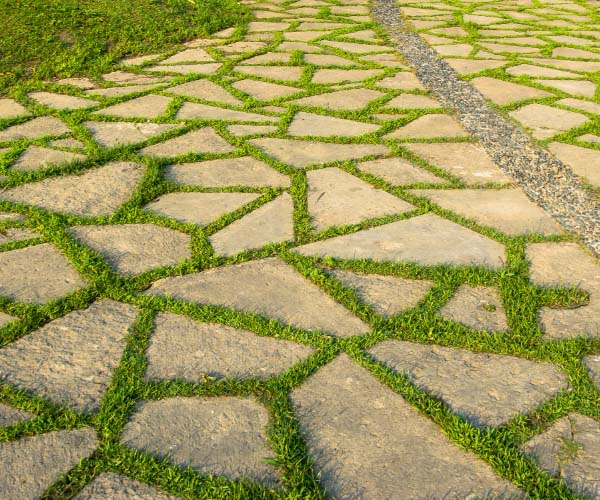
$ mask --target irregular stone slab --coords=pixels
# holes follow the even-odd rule
[[[289,178],[273,169],[266,164],[249,156],[237,158],[218,159],[202,162],[178,164],[168,166],[165,173],[167,179],[177,183],[210,187],[244,186],[251,187],[262,187],[266,186],[289,187],[290,183]]]
[[[598,136],[594,134],[583,134],[577,138],[578,140],[597,144],[600,143],[600,136]]]
[[[88,78],[82,77],[84,78],[66,78],[57,80],[56,83],[73,86],[82,89],[91,89],[96,87],[96,83]]]
[[[284,31],[290,27],[290,23],[277,22],[273,22],[265,21],[267,22],[257,21],[253,21],[248,24],[248,31],[253,32],[261,32],[280,31]]]
[[[7,228],[1,230],[0,235],[0,244],[4,244],[9,242],[22,241],[35,238],[40,238],[42,237],[39,233],[31,231],[27,229],[15,228]]]
[[[357,165],[360,170],[382,178],[387,182],[394,185],[402,185],[418,183],[433,184],[441,184],[447,182],[424,169],[415,166],[401,158],[385,158],[381,159],[361,162]]]
[[[580,75],[567,71],[527,64],[523,64],[515,66],[506,69],[506,73],[512,76],[522,76],[522,75],[540,78],[542,77],[553,78],[580,78]],[[552,64],[554,64],[553,60]]]
[[[320,37],[327,35],[332,32],[328,30],[324,31],[292,31],[284,32],[283,36],[285,40],[302,41],[308,42]]]
[[[460,265],[475,265],[496,268],[502,267],[505,259],[502,245],[475,232],[432,214],[426,214],[404,220],[302,246],[295,249],[299,254],[323,257],[329,256],[347,259],[369,259],[379,262],[412,262],[423,265],[437,265],[441,264]]]
[[[355,54],[361,54],[379,52],[389,52],[390,48],[386,46],[371,45],[359,43],[344,42],[327,40],[323,40],[318,42],[320,45],[324,45],[330,47],[336,48],[341,50]]]
[[[326,272],[348,287],[353,288],[362,301],[368,304],[378,314],[386,317],[395,315],[406,310],[416,307],[433,286],[433,282],[425,280],[414,280],[397,277],[371,274],[367,275],[344,270],[331,269]]]
[[[259,65],[275,63],[280,63],[289,64],[291,60],[291,54],[283,52],[268,52],[270,53],[263,54],[256,56],[252,57],[241,62],[241,64],[246,65]]]
[[[535,103],[524,106],[516,111],[509,112],[510,116],[521,123],[526,128],[530,129],[533,136],[539,139],[545,139],[562,132],[564,132],[587,123],[589,120],[585,115],[545,105]]]
[[[32,414],[23,410],[17,409],[2,403],[0,403],[0,427],[5,427],[9,426],[35,418],[35,415]]]
[[[125,201],[131,197],[144,174],[145,169],[143,165],[131,162],[111,162],[99,168],[84,171],[82,174],[48,178],[34,183],[21,185],[0,194],[0,198],[14,202],[30,204],[48,210],[69,213],[85,217],[93,217],[113,214]]]
[[[264,205],[240,219],[235,221],[209,238],[211,244],[217,254],[227,256],[234,255],[242,251],[259,248],[268,244],[289,241],[294,239],[293,207],[293,200],[287,192],[274,200]]]
[[[120,475],[105,472],[99,475],[80,492],[75,498],[75,500],[179,500],[179,498],[162,492],[157,489]]]
[[[139,74],[120,70],[102,75],[103,79],[112,83],[124,85],[133,84],[152,84],[166,81],[165,77],[161,77]]]
[[[479,77],[471,80],[471,84],[488,99],[497,104],[503,105],[530,99],[534,99],[551,96],[551,93],[535,88],[504,81],[499,79],[487,77]]]
[[[89,121],[84,123],[84,126],[90,131],[95,141],[103,147],[113,147],[138,143],[143,142],[153,137],[174,129],[178,125],[168,124],[145,123],[125,122],[99,122]]]
[[[23,106],[13,99],[7,98],[2,98],[0,101],[0,119],[8,119],[15,118],[28,115],[29,111]]]
[[[268,101],[276,98],[285,97],[300,92],[301,89],[273,83],[247,79],[243,79],[232,84],[233,87],[261,101]]]
[[[159,117],[165,113],[171,101],[171,98],[159,95],[150,94],[145,96],[140,97],[105,108],[96,112],[98,114],[110,116],[114,116],[136,118],[145,118],[150,119]]]
[[[300,79],[302,75],[302,68],[291,66],[235,66],[234,71],[247,75],[260,77],[284,81],[296,81]]]
[[[57,431],[39,435],[22,438],[18,440],[4,443],[0,443],[0,459],[3,469],[3,473],[0,477],[0,497],[8,499],[26,499],[40,498],[47,488],[94,451],[99,444],[95,433],[90,427],[81,429]]]
[[[199,62],[213,62],[215,59],[202,48],[190,48],[179,52],[164,60],[159,63],[161,65],[167,65],[183,63],[190,62],[198,63]]]
[[[481,59],[464,59],[453,58],[445,60],[454,70],[463,75],[467,74],[476,73],[488,69],[492,69],[500,67],[507,63],[504,61]]]
[[[69,152],[51,149],[33,145],[27,148],[19,157],[11,167],[13,171],[27,172],[34,171],[56,165],[68,163],[75,161],[81,161],[86,159],[86,155]]]
[[[540,84],[554,88],[570,94],[584,97],[593,98],[596,91],[596,84],[589,81],[573,80],[537,80]]]
[[[485,189],[458,189],[456,190],[412,190],[411,193],[420,196],[424,196],[446,209],[456,212],[465,217],[473,219],[481,224],[486,225],[512,236],[530,233],[548,235],[562,233],[560,225],[527,197],[521,189],[505,189],[501,190]]]
[[[553,142],[548,145],[548,149],[566,165],[570,167],[575,173],[587,179],[589,183],[595,186],[600,186],[600,169],[599,165],[600,157],[600,151],[558,142]]]
[[[230,121],[261,122],[265,122],[270,123],[278,121],[278,118],[270,116],[223,108],[197,103],[186,102],[179,110],[175,118],[179,120],[194,119],[204,119]]]
[[[140,150],[141,155],[166,158],[178,156],[190,153],[227,153],[232,152],[236,149],[232,146],[221,137],[211,127],[204,127],[166,141],[155,144],[144,148]]]
[[[522,446],[522,451],[533,459],[540,467],[551,475],[564,482],[566,486],[577,494],[594,499],[600,498],[600,489],[598,471],[600,467],[600,424],[595,420],[587,416],[576,413],[571,413],[565,417],[559,419],[548,429],[543,433],[536,436]]]
[[[186,96],[232,105],[243,105],[243,102],[229,93],[225,89],[209,80],[205,79],[199,79],[172,87],[166,89],[167,92],[179,95]]]
[[[13,321],[20,319],[2,312],[0,312],[0,328],[2,328]]]
[[[416,109],[439,108],[443,107],[438,101],[429,97],[421,95],[407,94],[402,94],[385,104],[386,107],[406,109]]]
[[[397,130],[384,136],[383,139],[409,138],[413,139],[434,138],[454,138],[469,137],[469,134],[461,128],[459,124],[451,117],[447,115],[435,114],[430,114],[418,118]]]
[[[0,253],[0,295],[19,302],[42,304],[51,300],[56,299],[86,286],[86,282],[71,266],[68,260],[50,244],[42,244]]]
[[[326,163],[336,161],[344,161],[362,158],[366,156],[386,154],[389,150],[386,146],[374,144],[341,144],[272,138],[264,138],[260,139],[253,139],[248,142],[264,151],[278,160],[291,166],[299,168],[306,167],[310,165]]]
[[[466,285],[461,285],[458,289],[455,294],[440,310],[440,314],[444,319],[461,323],[477,331],[485,330],[491,332],[508,330],[508,326],[505,309],[502,303],[502,300],[496,288],[481,286],[473,287]]]
[[[194,224],[205,225],[228,213],[232,212],[257,199],[261,195],[254,193],[214,193],[183,192],[179,193],[171,193],[163,195],[147,205],[145,209],[166,217],[172,218],[181,222]]]
[[[148,365],[146,376],[147,380],[177,379],[195,383],[202,383],[206,377],[246,379],[253,378],[263,379],[279,375],[293,365],[307,358],[315,351],[311,348],[294,342],[257,335],[251,332],[213,323],[200,323],[186,317],[164,312],[157,315],[155,327],[147,353]]]
[[[414,206],[349,174],[338,168],[333,167],[324,169],[308,171],[307,176],[308,187],[307,200],[312,225],[319,231],[331,226],[355,224],[367,219],[377,218],[404,212],[414,209]]]
[[[592,102],[579,99],[570,98],[566,98],[558,101],[556,103],[591,113],[600,114],[600,104]]]
[[[513,498],[520,493],[511,483],[496,476],[490,466],[471,453],[463,451],[451,442],[430,419],[422,415],[400,396],[383,385],[366,370],[357,366],[347,355],[343,354],[307,379],[302,386],[292,391],[291,400],[318,477],[329,495],[338,498],[429,498],[462,499],[471,496],[485,498]]]
[[[149,54],[151,55],[146,55],[134,57],[123,59],[118,64],[128,67],[139,66],[147,62],[150,62],[156,60],[162,56],[159,54]]]
[[[526,254],[531,263],[530,272],[532,282],[544,286],[551,286],[571,289],[575,286],[590,293],[589,304],[575,309],[555,309],[547,307],[542,308],[540,312],[540,321],[544,331],[543,340],[555,340],[573,338],[580,336],[589,337],[600,337],[600,266],[597,260],[585,252],[575,243],[537,243],[528,245]]]
[[[288,135],[293,136],[310,136],[333,137],[337,136],[350,137],[354,137],[374,132],[381,127],[376,125],[322,115],[303,112],[298,112],[294,118],[288,129]]]
[[[109,98],[120,97],[128,95],[134,93],[156,88],[161,85],[160,82],[159,84],[155,84],[135,85],[123,87],[115,87],[94,89],[85,91],[86,94],[91,95],[98,95]]]
[[[217,47],[219,50],[227,54],[232,54],[248,52],[254,52],[262,49],[266,47],[267,43],[260,41],[240,41]]]
[[[279,482],[277,471],[265,460],[274,456],[269,446],[266,428],[269,421],[268,410],[251,398],[231,397],[177,397],[154,401],[147,401],[138,405],[137,411],[126,426],[121,438],[124,445],[142,450],[147,453],[167,458],[170,462],[185,468],[190,467],[204,474],[222,475],[232,479],[250,479],[272,487],[277,486]]]
[[[313,83],[321,84],[325,84],[349,82],[356,82],[379,76],[383,74],[381,70],[343,69],[317,69],[314,74],[312,80]]]
[[[163,279],[154,283],[145,293],[149,295],[165,296],[197,303],[218,305],[267,316],[299,328],[310,330],[319,330],[340,337],[346,337],[363,334],[370,330],[368,326],[278,258],[268,258],[208,270],[201,273]]]
[[[4,130],[0,131],[0,142],[12,141],[22,139],[34,139],[46,136],[59,136],[71,132],[69,128],[60,120],[51,116],[36,117],[24,123],[10,127]]]
[[[594,384],[600,389],[600,355],[592,355],[582,359]]]
[[[425,90],[425,88],[414,74],[409,72],[400,72],[392,77],[388,77],[381,80],[375,84],[379,87],[397,90]]]
[[[118,366],[126,344],[125,340],[138,312],[134,306],[103,299],[82,310],[74,311],[61,318],[54,320],[37,330],[4,347],[0,352],[0,379],[5,383],[34,392],[58,404],[67,406],[81,412],[98,411],[104,393],[111,381],[113,373]]]
[[[384,93],[368,89],[350,89],[307,97],[293,101],[296,104],[303,106],[309,106],[325,108],[335,110],[361,110],[374,100],[384,96]]]
[[[429,163],[445,170],[466,182],[473,184],[496,183],[510,183],[511,179],[505,175],[501,169],[494,163],[481,145],[469,143],[407,143],[402,146],[424,159]]]
[[[537,362],[510,356],[473,352],[468,350],[392,340],[382,342],[370,350],[370,354],[390,368],[406,376],[420,388],[442,399],[452,410],[478,427],[493,427],[504,424],[519,414],[526,414],[568,387],[567,375],[552,364]]]
[[[340,66],[342,67],[355,66],[357,62],[334,55],[324,54],[315,54],[305,53],[304,56],[304,60],[306,63],[313,64],[317,66]]]
[[[67,138],[63,139],[59,139],[55,140],[49,142],[48,145],[54,147],[67,148],[74,149],[78,149],[82,150],[85,149],[85,144],[82,142],[74,138]]]
[[[558,47],[552,50],[552,56],[555,57],[577,58],[594,59],[600,59],[600,54],[598,53],[586,50],[573,48],[569,47]]]
[[[320,53],[322,52],[321,48],[311,44],[303,42],[291,41],[287,41],[279,44],[277,48],[282,51],[296,52],[309,53]]]
[[[364,61],[373,62],[382,66],[395,68],[410,69],[405,66],[397,53],[379,53],[377,54],[371,54],[366,56],[362,56],[361,59]]]
[[[35,101],[45,106],[57,109],[65,110],[74,109],[85,109],[99,105],[99,102],[93,100],[69,95],[46,92],[32,92],[27,95]]]
[[[167,65],[163,66],[159,65],[145,68],[146,71],[165,73],[171,73],[188,75],[192,74],[205,75],[215,74],[223,65],[220,63],[202,63],[200,64],[195,64]]]
[[[277,126],[269,125],[246,125],[239,124],[235,125],[231,125],[227,126],[227,130],[232,134],[238,137],[243,137],[251,135],[265,135],[277,132],[278,128]]]

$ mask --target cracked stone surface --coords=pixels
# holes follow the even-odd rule
[[[82,154],[75,153],[51,149],[32,145],[27,148],[19,157],[16,162],[11,165],[11,170],[25,172],[38,170],[52,166],[83,160],[87,157]]]
[[[221,137],[211,127],[205,127],[153,145],[144,148],[140,150],[141,155],[165,158],[173,157],[190,153],[228,153],[234,151],[233,147]]]
[[[90,121],[83,124],[90,132],[97,143],[104,147],[113,147],[132,144],[145,141],[151,138],[176,128],[178,126],[171,124],[139,123],[129,122],[98,122]]]
[[[77,500],[177,500],[180,498],[165,493],[156,488],[144,484],[121,475],[106,472],[99,475],[78,494],[75,498]]]
[[[496,288],[483,286],[472,287],[467,285],[461,285],[454,295],[440,310],[440,314],[444,319],[461,323],[475,330],[498,331],[508,330],[508,326],[505,309],[502,303],[502,300]]]
[[[18,409],[2,403],[0,403],[0,427],[6,427],[18,423],[27,421],[35,418],[35,415],[23,410]]]

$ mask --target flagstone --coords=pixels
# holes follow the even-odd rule
[[[165,113],[172,99],[161,95],[151,94],[113,105],[95,112],[102,115],[136,118],[146,118],[150,119],[159,117]]]
[[[260,65],[274,63],[280,63],[289,64],[291,61],[291,53],[283,52],[268,52],[270,53],[263,54],[256,56],[252,57],[241,62],[240,64],[245,65]]]
[[[135,85],[120,87],[100,88],[98,89],[86,90],[85,93],[89,95],[99,95],[107,98],[120,97],[128,95],[134,93],[157,88],[159,85],[165,85],[160,83],[156,84]]]
[[[467,23],[471,23],[479,25],[489,25],[497,22],[502,20],[502,18],[496,17],[480,16],[482,15],[465,14],[463,17],[463,21]]]
[[[369,8],[365,6],[359,6],[347,5],[339,6],[333,5],[330,9],[331,13],[335,15],[352,15],[359,14],[357,15],[366,14],[370,14]]]
[[[32,119],[24,123],[16,125],[0,131],[0,142],[10,141],[22,139],[35,139],[46,136],[59,136],[71,132],[69,128],[60,120],[52,116],[45,116]]]
[[[140,150],[141,155],[166,158],[173,157],[190,153],[228,153],[232,152],[236,149],[232,146],[220,136],[211,127],[204,127],[179,136],[144,148]]]
[[[309,30],[330,29],[335,29],[348,27],[349,25],[345,23],[333,22],[324,22],[321,21],[317,22],[303,22],[295,29],[300,30]]]
[[[598,389],[600,389],[600,355],[590,355],[583,359],[584,364],[593,383],[595,384]]]
[[[410,69],[404,65],[397,53],[378,53],[364,56],[361,56],[361,60],[375,63],[383,66],[397,68]]]
[[[74,138],[64,138],[66,139],[61,139],[50,141],[47,145],[54,147],[66,148],[75,149],[81,149],[81,150],[85,149],[85,144],[82,142]]]
[[[413,94],[401,94],[385,104],[386,107],[410,109],[435,108],[440,108],[441,104],[436,100],[426,96]]]
[[[104,298],[83,310],[76,310],[61,318],[53,320],[37,330],[0,349],[0,379],[5,383],[34,392],[58,404],[67,406],[81,412],[98,411],[104,393],[110,383],[126,345],[126,338],[139,312],[135,307]]]
[[[36,416],[28,412],[0,403],[0,427],[5,427],[30,420],[36,417]]]
[[[503,105],[530,99],[535,99],[554,95],[542,90],[524,85],[521,85],[489,77],[479,77],[471,80],[471,84],[488,99],[497,104]]]
[[[537,80],[537,82],[543,85],[555,88],[569,94],[591,98],[594,97],[596,90],[596,84],[590,81],[584,80]]]
[[[26,499],[41,498],[48,487],[60,478],[93,452],[99,444],[95,431],[89,427],[80,429],[55,431],[32,436],[22,437],[18,440],[0,443],[0,463],[2,463],[2,475],[0,475],[0,497],[8,499]]]
[[[291,166],[299,168],[307,167],[311,165],[320,164],[337,161],[344,161],[363,158],[367,156],[388,154],[389,150],[386,146],[375,144],[340,144],[311,141],[293,140],[273,138],[263,138],[259,139],[253,139],[248,142],[264,151],[278,160]]]
[[[271,22],[253,21],[248,24],[248,32],[267,31],[282,31],[287,30],[290,26],[290,24],[285,22]]]
[[[64,110],[75,109],[84,109],[100,105],[97,101],[85,98],[62,94],[47,92],[40,92],[31,92],[27,95],[29,97],[38,103],[48,107]]]
[[[19,319],[6,313],[0,312],[0,328],[3,328],[10,323]]]
[[[166,65],[177,64],[187,62],[192,62],[196,63],[201,62],[213,62],[214,58],[203,48],[190,48],[179,52],[158,63],[161,65]]]
[[[600,62],[596,61],[585,61],[577,60],[557,59],[529,58],[532,63],[550,65],[567,70],[582,72],[594,72],[600,70]],[[574,75],[570,78],[576,78]],[[581,77],[579,74],[577,77]]]
[[[23,106],[13,99],[6,98],[2,98],[0,101],[0,119],[8,119],[15,118],[28,115],[29,111]]]
[[[389,47],[381,45],[374,45],[358,43],[347,42],[327,40],[322,40],[317,43],[324,46],[336,48],[347,52],[355,54],[362,54],[380,52],[388,52],[390,51]]]
[[[273,83],[247,79],[240,80],[232,84],[233,87],[261,101],[269,101],[269,100],[292,95],[302,91],[302,89]]]
[[[332,32],[329,30],[325,31],[321,30],[322,31],[292,31],[284,32],[283,35],[284,40],[299,41],[310,41],[323,36],[330,34]]]
[[[242,105],[243,102],[229,93],[225,89],[209,80],[205,79],[201,79],[182,84],[166,89],[167,92],[179,95],[192,97],[210,101],[233,105]]]
[[[43,236],[38,233],[25,228],[4,228],[0,230],[0,245],[7,243],[20,241],[24,241],[37,238],[41,238]]]
[[[304,62],[312,64],[319,66],[339,66],[346,67],[358,65],[355,61],[334,55],[324,54],[304,54]]]
[[[517,415],[531,412],[544,402],[569,387],[567,375],[552,364],[532,361],[516,357],[485,353],[478,353],[462,349],[392,340],[383,342],[370,349],[369,353],[388,367],[404,375],[421,389],[434,395],[446,403],[452,411],[479,427],[493,427],[507,423]]]
[[[340,136],[345,137],[354,137],[374,132],[380,128],[379,125],[371,124],[317,114],[302,112],[298,112],[295,116],[288,129],[287,134],[291,136],[309,136],[332,137]]]
[[[342,36],[355,39],[368,41],[373,42],[378,42],[378,35],[372,30],[361,30],[359,31],[351,32],[351,33],[343,35]]]
[[[557,69],[527,64],[521,64],[519,65],[510,67],[505,70],[508,75],[515,76],[524,76],[558,78],[580,78],[581,76],[575,73],[570,72]]]
[[[68,213],[85,217],[93,217],[112,214],[128,199],[132,196],[145,172],[145,166],[136,163],[115,161],[98,168],[87,170],[79,174],[48,178],[34,183],[24,184],[10,189],[0,194],[0,198],[13,202],[24,203],[48,210]]]
[[[123,59],[118,64],[129,67],[134,66],[138,66],[148,62],[153,61],[163,56],[160,54],[148,54],[150,55],[145,55],[132,57]]]
[[[230,125],[226,127],[230,133],[238,137],[242,136],[257,135],[265,135],[276,132],[278,130],[277,126],[261,125]]]
[[[179,120],[196,119],[204,119],[228,121],[263,122],[278,122],[278,118],[270,116],[224,108],[198,103],[185,102],[174,117]]]
[[[369,326],[356,317],[285,263],[278,258],[268,258],[208,270],[200,273],[163,279],[156,282],[144,294],[149,295],[160,295],[202,304],[212,304],[236,309],[250,313],[260,314],[306,330],[318,330],[340,337],[348,337],[369,332]]]
[[[442,184],[448,181],[438,177],[424,169],[420,168],[401,158],[385,158],[362,162],[357,165],[360,170],[382,178],[387,182],[393,185],[402,185],[419,183],[432,184]]]
[[[129,72],[119,70],[102,75],[103,79],[112,83],[124,85],[129,84],[152,84],[166,81],[165,77],[160,77]]]
[[[461,59],[458,58],[454,59],[447,59],[446,63],[459,73],[464,75],[465,74],[476,73],[488,69],[492,69],[500,67],[506,64],[506,61],[479,59]]]
[[[561,132],[565,132],[572,129],[580,126],[590,121],[585,115],[541,104],[534,103],[522,107],[515,111],[509,113],[510,116],[522,124],[525,128],[530,129],[533,136],[538,139],[546,139]]]
[[[600,143],[600,136],[598,136],[594,134],[585,134],[583,135],[582,135],[577,138],[578,140],[597,144]]]
[[[52,166],[78,161],[82,161],[86,159],[85,155],[81,154],[51,149],[34,145],[30,145],[11,166],[11,170],[15,171],[26,172],[38,170]]]
[[[96,142],[103,147],[115,147],[143,142],[151,138],[177,128],[177,125],[169,124],[144,123],[128,122],[102,122],[88,121],[83,124],[90,132]]]
[[[244,74],[254,76],[278,80],[285,81],[296,81],[300,79],[302,75],[302,68],[293,66],[241,66],[239,65],[234,68],[234,71]]]
[[[589,45],[597,45],[599,41],[595,40],[591,40],[584,38],[574,36],[564,35],[555,35],[553,36],[548,36],[548,38],[555,42],[559,44]]]
[[[85,486],[81,492],[75,498],[75,500],[181,500],[180,498],[165,493],[155,488],[123,476],[109,472],[103,472],[94,478],[92,482]]]
[[[166,65],[162,66],[160,65],[144,68],[147,71],[153,72],[183,74],[184,75],[192,74],[205,75],[210,75],[215,73],[222,67],[222,63],[203,63],[199,64],[180,64]]]
[[[354,363],[346,354],[342,354],[310,377],[291,393],[291,401],[317,475],[329,495],[338,498],[350,498],[360,493],[360,498],[466,498],[471,496],[485,498],[511,498],[521,496],[518,489],[506,480],[498,478],[489,465],[470,453],[459,448],[449,440],[431,420],[417,411],[399,395],[382,384],[367,371]]]
[[[600,159],[600,151],[595,149],[590,149],[563,143],[553,142],[549,144],[548,149],[566,165],[570,167],[575,173],[585,178],[594,186],[600,186],[600,170],[598,162]]]
[[[382,70],[371,70],[349,69],[317,69],[313,76],[312,82],[319,84],[341,83],[346,81],[355,82],[364,80],[382,75]]]
[[[263,162],[248,156],[237,158],[218,159],[202,162],[177,164],[168,166],[165,173],[166,178],[176,183],[212,187],[243,186],[252,187],[263,187],[267,186],[284,187],[289,187],[290,183],[289,178],[273,169]]]
[[[381,92],[369,89],[361,88],[352,89],[320,94],[299,99],[291,102],[303,106],[308,106],[321,107],[334,110],[357,110],[362,109],[376,99],[386,95]]]
[[[90,79],[85,77],[77,78],[66,78],[57,80],[56,83],[64,85],[68,85],[76,87],[84,90],[96,88],[96,83]]]
[[[552,53],[552,57],[578,58],[587,59],[600,59],[600,53],[598,53],[586,50],[568,47],[558,47],[553,49]]]
[[[409,139],[440,138],[445,137],[452,138],[469,137],[469,134],[463,130],[459,124],[450,115],[434,114],[430,114],[418,118],[412,121],[395,131],[384,136],[383,139],[411,138]]]
[[[295,41],[286,41],[281,43],[277,47],[278,50],[283,51],[295,52],[299,51],[305,53],[322,53],[322,48],[305,42]]]
[[[499,294],[496,288],[483,286],[472,287],[467,285],[461,285],[453,296],[440,310],[440,314],[444,319],[461,323],[474,330],[485,330],[491,332],[508,330],[508,326],[506,316],[506,312]]]
[[[579,99],[569,98],[565,98],[555,102],[558,104],[574,108],[583,111],[590,113],[600,114],[600,104],[592,102]]]
[[[211,244],[218,255],[231,256],[243,251],[259,248],[269,244],[294,240],[293,201],[288,193],[284,193],[280,196],[232,223],[209,238]]]
[[[461,37],[465,37],[469,35],[469,33],[461,27],[455,26],[456,27],[438,28],[431,30],[432,33],[443,35],[457,36]],[[479,32],[483,33],[484,29]]]
[[[465,44],[448,44],[446,45],[435,45],[433,49],[440,54],[446,56],[468,56],[474,49],[473,45]]]
[[[211,35],[211,37],[216,38],[230,38],[234,33],[236,29],[235,27],[231,27],[220,31]]]
[[[377,82],[376,86],[389,89],[406,90],[425,90],[425,88],[413,73],[405,72],[400,72],[392,77],[387,77]]]

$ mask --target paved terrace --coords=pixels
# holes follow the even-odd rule
[[[247,2],[256,17],[247,28],[230,29],[186,44],[177,51],[125,60],[99,82],[81,78],[50,82],[28,93],[0,99],[0,225],[0,498],[153,499],[199,498],[384,499],[600,498],[600,292],[598,190],[600,183],[600,102],[597,89],[600,58],[599,2],[518,0],[390,2],[300,0]]]

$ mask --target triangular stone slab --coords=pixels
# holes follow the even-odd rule
[[[383,137],[386,139],[409,138],[413,139],[434,138],[456,138],[469,137],[469,134],[463,130],[457,122],[451,117],[447,115],[433,114],[429,114],[418,118],[397,130]]]
[[[35,415],[23,410],[18,409],[7,405],[3,403],[0,403],[0,427],[5,427],[9,426],[35,418]]]
[[[278,121],[278,118],[270,116],[218,107],[210,106],[204,104],[185,102],[176,115],[176,119],[180,120],[191,119],[204,119],[230,121],[263,122],[270,123]]]
[[[300,79],[302,75],[302,68],[290,66],[235,66],[234,71],[247,75],[248,75],[266,78],[283,81],[296,81]]]
[[[381,127],[371,124],[317,114],[302,112],[298,112],[289,127],[287,133],[291,136],[310,136],[333,137],[337,136],[350,137],[358,136],[374,132]]]
[[[401,158],[386,158],[362,162],[358,164],[358,168],[362,171],[381,178],[393,185],[402,185],[418,183],[433,184],[442,184],[446,182],[443,178],[438,177],[426,170],[418,167]]]
[[[0,142],[10,141],[22,139],[34,139],[46,136],[59,136],[71,132],[69,128],[60,120],[51,116],[36,117],[24,123],[10,127],[4,130],[0,131]]]
[[[321,107],[334,110],[358,110],[364,108],[372,101],[386,95],[381,92],[369,89],[350,89],[307,97],[292,102],[302,106],[308,106]]]
[[[165,493],[158,489],[117,474],[106,472],[100,474],[78,494],[75,500],[181,500],[180,497],[176,497]]]
[[[567,375],[552,364],[532,361],[516,357],[485,353],[478,353],[463,349],[421,344],[393,340],[381,343],[368,351],[376,359],[396,371],[405,375],[420,388],[440,398],[454,411],[477,426],[490,427],[505,424],[515,416],[533,411],[544,402],[569,387]]]
[[[357,64],[355,61],[334,55],[324,54],[316,54],[304,53],[304,60],[306,63],[313,64],[317,66],[334,66],[345,67],[356,66]]]
[[[292,198],[287,192],[274,200],[264,205],[240,219],[237,220],[209,238],[216,253],[220,255],[230,256],[245,250],[249,250],[259,248],[268,244],[289,241],[294,239],[293,206]]]
[[[159,117],[165,113],[172,99],[161,95],[155,95],[151,94],[113,105],[96,112],[96,114],[111,116],[116,116],[130,118],[145,118],[150,119]]]
[[[65,110],[74,109],[85,109],[99,105],[98,101],[69,95],[46,92],[32,92],[27,95],[35,101],[45,106],[57,109]]]
[[[369,326],[356,317],[285,263],[277,258],[268,258],[230,266],[215,268],[201,273],[163,279],[156,282],[145,293],[149,295],[159,295],[201,304],[213,304],[267,316],[296,327],[308,330],[319,330],[341,337],[348,337],[369,332]]]
[[[33,171],[49,167],[50,166],[63,164],[75,161],[82,161],[87,157],[81,154],[63,151],[32,145],[27,148],[19,157],[15,163],[11,166],[11,170],[25,172]]]
[[[236,82],[232,84],[233,87],[261,101],[268,101],[272,99],[290,96],[291,95],[302,91],[303,90],[289,86],[254,80],[245,79]]]
[[[0,119],[8,119],[15,118],[28,115],[29,111],[23,106],[13,99],[6,98],[2,98],[0,101]]]
[[[161,65],[166,65],[183,63],[192,62],[198,63],[199,62],[213,62],[215,59],[202,48],[191,48],[179,52],[164,60],[159,63]]]
[[[412,262],[423,265],[473,265],[499,268],[503,266],[505,260],[504,247],[499,243],[471,230],[433,214],[423,215],[346,235],[305,245],[295,249],[299,254],[323,257],[329,256],[346,259],[370,259],[380,262]]]
[[[314,74],[312,82],[318,84],[330,84],[347,82],[356,82],[379,76],[383,74],[382,70],[343,69],[317,69]]]
[[[113,372],[118,366],[126,344],[125,339],[139,311],[130,305],[103,299],[84,310],[74,311],[61,318],[54,320],[37,330],[4,347],[0,352],[0,379],[5,383],[34,392],[58,404],[67,406],[81,412],[98,411],[104,393],[111,381]]]
[[[468,285],[461,285],[458,289],[455,294],[440,310],[440,314],[444,319],[461,323],[475,330],[484,330],[492,332],[508,330],[506,312],[502,302],[501,296],[496,288],[483,286],[472,287]]]
[[[182,155],[189,153],[227,153],[232,152],[236,149],[221,137],[211,127],[205,127],[165,141],[144,148],[140,150],[141,155],[167,158]]]
[[[359,159],[366,156],[387,154],[389,150],[386,146],[373,144],[341,144],[272,138],[254,139],[248,142],[261,149],[278,160],[291,166],[300,168],[323,163]]]
[[[410,204],[351,175],[338,168],[332,167],[307,172],[308,190],[307,196],[308,208],[312,224],[317,230],[322,230],[330,226],[355,224],[367,219],[377,218],[404,212],[416,208]]]
[[[113,147],[139,143],[166,132],[177,128],[177,125],[169,124],[144,123],[124,122],[100,122],[88,121],[83,124],[90,132],[97,143],[104,147]]]
[[[202,63],[198,64],[160,65],[149,67],[144,70],[152,72],[169,73],[188,75],[196,74],[199,75],[210,75],[215,73],[222,67],[222,63]]]
[[[184,96],[188,96],[205,100],[232,105],[243,105],[243,102],[229,93],[225,89],[209,80],[205,79],[201,79],[181,84],[167,89],[164,91],[171,93]]]
[[[86,94],[94,96],[95,95],[99,95],[108,98],[120,97],[128,95],[133,93],[140,92],[147,90],[154,89],[162,84],[146,84],[144,85],[134,85],[122,87],[114,87],[94,89],[85,91]]]

